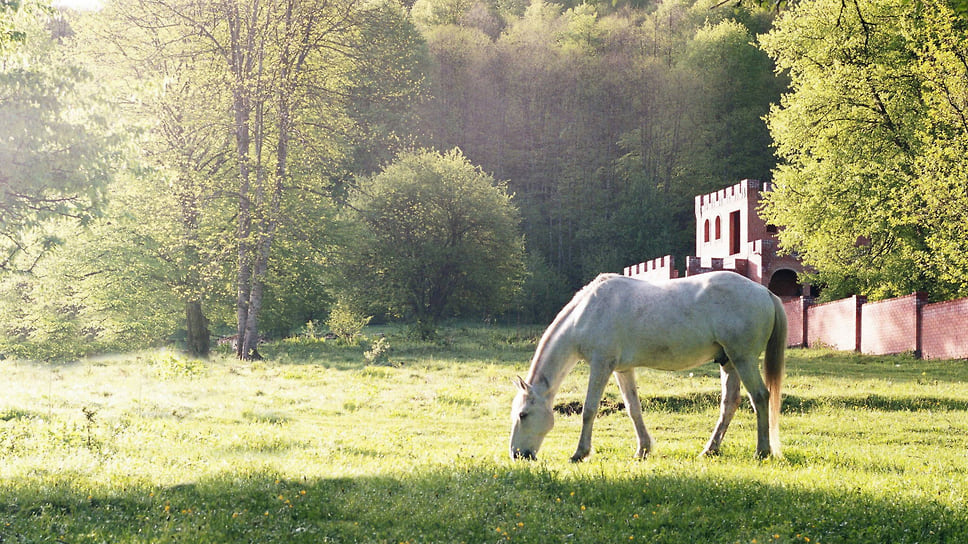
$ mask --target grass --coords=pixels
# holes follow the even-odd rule
[[[6,384],[0,398],[0,542],[261,542],[785,542],[966,542],[968,533],[968,363],[800,350],[790,351],[782,429],[786,458],[764,462],[754,461],[754,421],[747,407],[737,415],[719,459],[696,459],[717,416],[719,378],[714,364],[678,374],[639,370],[639,385],[657,450],[647,461],[633,461],[634,435],[626,416],[617,412],[597,420],[593,458],[577,466],[566,462],[577,442],[580,416],[560,416],[536,463],[514,464],[507,460],[508,413],[515,375],[524,374],[539,329],[453,328],[437,344],[415,343],[383,328],[393,348],[387,366],[365,365],[364,347],[303,340],[265,346],[266,361],[244,364],[225,356],[202,363],[168,352],[148,352],[56,365],[1,361]],[[581,401],[587,369],[581,364],[566,381],[557,402]],[[619,401],[614,383],[605,394]]]

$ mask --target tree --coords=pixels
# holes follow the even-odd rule
[[[569,9],[558,3],[532,2],[526,10],[501,11],[506,26],[496,35],[457,17],[422,18],[433,63],[430,98],[422,103],[420,121],[426,144],[438,149],[460,148],[471,161],[507,182],[521,211],[534,283],[551,277],[562,299],[544,307],[558,308],[572,291],[602,271],[614,271],[646,257],[691,251],[694,218],[693,197],[748,177],[767,178],[774,162],[763,117],[784,83],[774,75],[770,58],[754,46],[754,36],[770,24],[768,12],[744,7],[711,9],[712,1],[679,0],[639,11],[622,2],[583,3]],[[472,3],[425,1],[414,6],[449,7]]]
[[[721,189],[724,181],[767,176],[776,162],[768,151],[771,143],[769,131],[762,119],[769,111],[769,104],[778,101],[784,82],[775,76],[771,59],[755,43],[755,37],[747,26],[754,23],[726,20],[699,28],[686,47],[679,66],[688,77],[690,84],[689,132],[692,136],[684,149],[685,160],[680,160],[682,175],[694,178],[693,187],[703,192]]]
[[[203,75],[202,79],[224,89],[224,100],[215,100],[206,109],[208,123],[231,135],[231,187],[223,187],[223,194],[232,193],[235,201],[236,285],[237,356],[243,359],[258,358],[259,316],[264,303],[273,247],[285,218],[286,199],[298,200],[299,194],[323,193],[345,150],[336,145],[347,122],[340,108],[363,6],[355,0],[337,2],[286,0],[280,2],[175,0],[120,0],[117,4],[130,24],[149,33],[171,37],[157,42],[153,55]]]
[[[104,224],[98,230],[105,239],[100,243],[114,248],[115,258],[99,259],[106,270],[120,271],[118,259],[124,259],[133,267],[152,270],[141,286],[168,292],[183,308],[158,310],[182,314],[188,351],[195,356],[207,356],[210,346],[210,320],[204,307],[219,300],[219,288],[226,283],[220,263],[225,260],[230,243],[231,201],[223,196],[231,175],[232,141],[217,113],[227,107],[229,96],[218,73],[208,68],[194,42],[181,39],[184,29],[177,25],[158,25],[152,14],[135,9],[132,3],[115,1],[94,15],[77,16],[70,20],[77,52],[96,72],[104,95],[113,98],[133,145],[128,149],[126,176],[111,188],[111,203]],[[127,297],[151,298],[134,283]],[[100,287],[96,282],[83,282],[92,292]]]
[[[108,107],[90,93],[88,73],[68,56],[44,25],[51,19],[48,12],[29,2],[18,8],[5,2],[0,10],[0,125],[4,133],[0,141],[0,270],[31,269],[42,255],[60,242],[59,236],[44,227],[48,221],[64,218],[83,223],[95,216],[103,204],[103,191],[112,175],[118,142],[108,120]]]
[[[26,10],[19,0],[2,0],[0,3],[0,56],[8,52],[8,49],[25,40],[28,35],[22,26],[22,20],[25,15],[30,18],[30,12],[38,7],[38,4],[31,3],[27,3]]]
[[[878,299],[923,290],[940,297],[966,293],[966,263],[954,256],[966,246],[964,224],[956,204],[964,201],[964,156],[957,150],[965,148],[963,68],[965,31],[950,23],[954,16],[944,2],[818,0],[799,4],[784,13],[763,43],[780,68],[789,71],[793,88],[767,118],[781,162],[775,173],[776,190],[769,195],[764,211],[769,221],[782,227],[780,241],[787,250],[797,251],[827,285],[827,296],[836,297],[858,292]]]
[[[919,135],[924,144],[915,164],[915,190],[921,197],[921,207],[913,212],[914,220],[927,228],[925,242],[928,252],[927,264],[936,278],[932,296],[946,299],[968,296],[968,213],[968,125],[968,37],[964,25],[968,17],[968,2],[949,3],[939,0],[925,0],[921,19],[910,20],[906,26],[907,34],[915,45],[918,56],[917,72],[923,81],[925,123]]]
[[[523,240],[518,230],[519,217],[505,186],[475,167],[457,149],[444,153],[427,151],[404,153],[377,175],[361,180],[347,210],[357,230],[355,238],[347,240],[347,247],[341,258],[338,287],[340,293],[351,297],[357,306],[365,305],[410,319],[421,337],[432,337],[440,319],[446,316],[469,312],[501,312],[512,299],[523,278]]]
[[[393,0],[381,0],[373,3],[363,18],[359,29],[358,43],[353,52],[354,63],[348,73],[345,88],[341,90],[347,97],[346,109],[355,126],[352,136],[350,171],[368,175],[376,172],[393,158],[398,151],[412,147],[416,140],[417,113],[414,106],[424,96],[429,59],[425,42],[403,7]]]

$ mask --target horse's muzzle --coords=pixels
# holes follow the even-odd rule
[[[522,459],[532,461],[536,460],[536,453],[530,450],[521,450],[517,449],[511,451],[511,456],[513,460]]]

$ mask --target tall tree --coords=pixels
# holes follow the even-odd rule
[[[98,212],[103,202],[103,191],[112,174],[118,141],[112,133],[106,105],[90,93],[88,73],[68,56],[47,27],[51,14],[32,1],[21,5],[4,3],[0,15],[0,171],[0,269],[31,269],[40,256],[58,243],[57,235],[44,229],[43,224],[51,219],[67,218],[79,222],[87,222]]]
[[[128,242],[116,251],[134,262],[158,260],[150,277],[156,289],[165,289],[182,302],[187,349],[194,355],[207,356],[211,332],[203,304],[213,302],[214,285],[223,285],[218,262],[225,257],[225,240],[230,240],[222,224],[232,215],[224,191],[231,172],[231,140],[219,119],[219,111],[228,105],[228,94],[218,73],[212,70],[194,42],[182,40],[184,30],[177,25],[153,25],[151,17],[130,3],[119,2],[108,5],[98,13],[73,20],[79,49],[98,73],[105,94],[115,97],[133,142],[127,162],[132,165],[130,174],[111,192],[116,203],[103,233]],[[142,290],[132,289],[130,297],[144,296]]]
[[[132,22],[152,33],[178,36],[160,44],[156,54],[200,65],[210,75],[206,78],[227,90],[226,108],[212,103],[211,123],[224,127],[232,136],[233,189],[235,203],[237,354],[242,359],[258,357],[259,314],[264,302],[265,284],[271,260],[271,253],[283,216],[285,195],[298,187],[322,190],[324,164],[333,164],[333,135],[326,135],[321,127],[337,127],[343,123],[333,108],[342,98],[338,88],[344,81],[362,7],[356,0],[338,2],[285,0],[269,1],[131,0],[118,0]],[[298,154],[320,170],[308,176],[293,176],[292,159]]]
[[[915,45],[918,57],[917,72],[923,81],[925,123],[919,134],[924,144],[915,164],[915,190],[921,197],[921,207],[913,212],[914,219],[927,228],[925,242],[928,249],[927,265],[935,278],[932,295],[937,298],[954,298],[968,296],[968,213],[968,125],[968,3],[939,0],[925,0],[921,17],[906,21],[906,33]]]
[[[763,43],[782,69],[789,71],[793,88],[767,118],[782,163],[775,172],[776,190],[771,194],[764,212],[772,223],[784,226],[779,236],[785,248],[799,252],[828,285],[828,297],[859,293],[878,298],[924,290],[941,295],[961,290],[939,270],[934,241],[948,247],[963,246],[964,234],[947,235],[951,224],[931,213],[948,207],[930,203],[947,202],[963,193],[963,182],[952,183],[965,160],[947,155],[963,138],[957,104],[962,92],[949,84],[957,81],[957,58],[931,49],[939,45],[949,53],[958,49],[957,40],[964,40],[963,32],[938,23],[952,14],[943,2],[817,0],[798,4],[784,13]],[[937,61],[947,66],[939,73],[930,67]],[[932,73],[938,77],[932,82],[924,77]],[[953,158],[951,165],[936,167]]]

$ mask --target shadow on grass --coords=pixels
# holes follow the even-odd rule
[[[794,395],[783,395],[783,414],[797,413],[804,414],[824,409],[843,410],[861,410],[895,412],[919,412],[968,411],[968,400],[939,397],[896,397],[871,394],[864,396],[839,396],[805,397]],[[670,412],[689,413],[700,412],[718,408],[720,400],[720,392],[694,392],[677,395],[653,396],[643,396],[641,400],[644,412]],[[579,401],[561,402],[554,406],[554,411],[563,416],[573,416],[581,414],[583,402]],[[598,416],[601,417],[624,412],[625,407],[624,403],[607,398],[602,400]],[[749,408],[749,401],[744,398],[743,405]]]
[[[389,357],[393,366],[404,366],[429,360],[446,360],[451,362],[474,361],[485,361],[489,363],[525,366],[534,352],[535,339],[529,333],[498,329],[474,329],[444,330],[436,341],[423,341],[414,339],[399,331],[388,334],[365,336],[356,343],[340,342],[336,340],[297,338],[272,342],[261,347],[260,351],[268,361],[280,364],[318,364],[328,368],[343,370],[360,369],[368,365],[364,354],[378,337],[386,337],[390,347]]]
[[[585,542],[781,542],[849,542],[853,543],[968,542],[968,513],[928,499],[880,498],[875,492],[857,489],[820,491],[743,479],[678,472],[670,474],[644,473],[614,479],[585,473],[565,475],[541,465],[521,468],[458,464],[402,477],[373,477],[286,481],[269,474],[242,476],[226,474],[198,483],[158,489],[134,489],[92,494],[68,482],[23,482],[0,489],[0,542],[69,542],[73,544],[100,542],[287,542]]]

